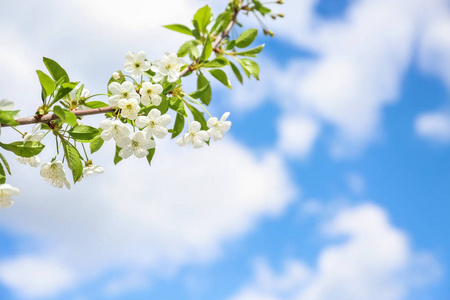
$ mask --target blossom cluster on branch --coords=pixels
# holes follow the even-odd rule
[[[84,178],[104,172],[103,168],[93,163],[88,154],[87,147],[91,155],[101,149],[105,141],[114,141],[116,148],[114,159],[115,164],[130,157],[145,158],[150,165],[153,158],[158,139],[163,139],[170,134],[180,146],[190,145],[194,148],[200,148],[212,141],[221,140],[232,125],[228,119],[230,113],[226,112],[220,118],[212,116],[207,109],[212,99],[212,91],[209,76],[231,89],[231,84],[227,74],[223,69],[229,67],[240,83],[244,82],[241,70],[249,78],[259,79],[259,66],[253,58],[263,50],[264,45],[248,48],[257,37],[258,29],[246,29],[235,39],[231,38],[230,31],[234,25],[242,26],[237,20],[238,13],[253,14],[262,25],[264,34],[274,36],[260,18],[269,15],[273,20],[283,15],[272,13],[269,8],[258,0],[231,0],[223,13],[214,18],[210,8],[207,4],[196,12],[192,21],[193,28],[179,24],[165,25],[169,29],[193,37],[181,46],[177,53],[167,52],[158,60],[148,60],[144,51],[136,53],[130,51],[125,54],[124,71],[119,70],[113,73],[107,85],[107,94],[92,94],[79,82],[71,81],[66,71],[54,60],[47,58],[42,59],[50,75],[38,69],[37,74],[42,87],[42,102],[33,117],[18,119],[14,104],[8,100],[0,100],[0,122],[3,127],[9,126],[19,133],[23,139],[10,143],[0,142],[0,147],[15,154],[19,163],[41,168],[40,174],[45,181],[58,188],[71,186],[66,177],[65,163],[72,173],[73,183],[77,183]],[[18,194],[19,190],[6,183],[6,173],[12,173],[5,157],[0,153],[0,208],[12,206],[13,202],[11,197]],[[41,164],[38,156],[45,147],[42,141],[50,132],[56,140],[56,153],[52,160]],[[103,113],[107,119],[101,121],[98,128],[82,124],[82,116]],[[183,89],[182,78],[190,75],[197,75],[197,90],[189,93]],[[20,131],[17,126],[37,122],[30,133]],[[95,97],[107,97],[107,102],[92,99]],[[187,123],[187,133],[182,133]],[[283,4],[281,0],[273,3]]]

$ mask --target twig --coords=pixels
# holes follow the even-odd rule
[[[16,119],[19,124],[15,126],[30,124],[39,123],[46,123],[60,118],[54,114],[47,114],[42,116],[33,116]],[[212,45],[213,50],[216,51],[222,42],[229,34],[236,21],[237,15],[240,10],[236,9],[233,14],[232,19],[224,31],[219,35],[216,38]],[[113,106],[109,106],[107,107],[76,111],[72,111],[76,116],[80,116],[100,114],[113,112],[118,108]],[[180,72],[180,77],[186,76],[196,62],[194,62]],[[9,127],[10,125],[5,124],[1,124],[1,127]]]

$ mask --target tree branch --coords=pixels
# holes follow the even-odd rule
[[[36,115],[17,119],[16,120],[19,124],[16,126],[38,123],[46,123],[60,118],[54,114],[45,114],[47,115],[40,116]],[[217,36],[215,40],[212,44],[213,51],[217,51],[220,46],[222,42],[229,34],[236,21],[237,16],[240,10],[235,8],[232,19],[226,28],[221,34]],[[76,116],[80,116],[100,114],[114,112],[118,107],[109,106],[107,107],[76,111],[72,111]],[[192,69],[192,67],[198,62],[194,62],[180,72],[180,77],[186,76]],[[5,124],[1,124],[1,127],[9,127],[10,125]]]

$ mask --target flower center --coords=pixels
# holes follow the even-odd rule
[[[127,92],[123,92],[122,95],[123,96],[121,97],[128,98],[129,93]]]
[[[147,89],[146,92],[149,96],[152,92],[152,89]]]
[[[140,66],[141,66],[139,62],[136,62],[135,65],[136,68],[140,68]]]
[[[132,146],[134,147],[138,147],[139,146],[139,142],[135,141],[132,141]]]
[[[151,122],[150,120],[150,125],[152,128],[156,126],[156,122],[152,120]]]
[[[133,105],[131,104],[127,104],[126,107],[128,109],[132,109],[133,107]]]

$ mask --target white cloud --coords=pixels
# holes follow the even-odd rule
[[[446,82],[448,87],[450,87],[450,38],[447,33],[450,29],[450,10],[448,6],[448,2],[444,0],[435,0],[432,5],[427,5],[427,9],[424,12],[424,18],[426,18],[428,22],[423,22],[422,35],[419,51],[419,57],[422,68],[431,73],[441,76]]]
[[[424,113],[418,116],[415,121],[415,130],[418,135],[424,138],[437,142],[450,142],[450,114],[443,112],[433,112],[431,113]]]
[[[442,0],[423,1],[419,0],[370,0],[352,1],[343,18],[335,19],[323,18],[316,14],[315,7],[317,0],[299,1],[290,0],[283,6],[274,7],[275,11],[285,12],[286,18],[275,22],[271,25],[283,40],[301,49],[305,49],[313,53],[314,58],[294,58],[282,64],[272,62],[271,57],[261,60],[263,88],[253,86],[235,102],[238,108],[248,109],[255,106],[270,98],[282,108],[282,114],[289,115],[294,111],[301,111],[303,115],[309,115],[325,128],[330,127],[334,132],[330,150],[333,155],[338,157],[352,155],[359,152],[369,143],[378,138],[382,129],[380,122],[383,109],[398,100],[402,79],[410,64],[414,62],[414,51],[419,45],[421,66],[426,70],[437,73],[450,81],[450,39],[446,33],[450,23],[448,3]],[[283,134],[280,126],[279,135]]]
[[[60,262],[56,261],[52,258],[44,257],[34,257],[25,255],[20,257],[2,261],[0,268],[0,282],[14,290],[22,297],[50,297],[55,295],[65,289],[72,287],[75,282],[74,274],[69,270]]]
[[[281,118],[278,123],[278,130],[279,134],[278,147],[286,154],[291,157],[295,157],[304,158],[312,151],[314,144],[319,134],[320,129],[319,126],[315,120],[309,117],[305,117],[294,115],[286,116]]]
[[[353,300],[396,300],[405,299],[416,287],[428,285],[440,276],[440,268],[436,261],[431,255],[414,251],[407,237],[406,233],[393,226],[389,221],[384,210],[372,204],[365,204],[351,208],[347,208],[339,212],[329,221],[323,224],[323,234],[331,238],[340,238],[339,242],[335,242],[322,249],[318,256],[316,265],[311,268],[301,261],[292,259],[285,261],[283,269],[278,275],[265,263],[258,262],[255,271],[255,279],[229,299],[236,300],[251,300],[255,299],[286,300]]]
[[[278,216],[296,195],[296,190],[290,180],[283,162],[277,155],[270,153],[258,158],[227,135],[227,139],[200,150],[179,147],[171,141],[159,142],[152,167],[148,167],[145,160],[130,159],[114,167],[103,159],[94,159],[95,163],[104,166],[106,173],[77,184],[70,192],[52,188],[39,178],[36,170],[20,166],[16,168],[11,184],[21,189],[21,195],[17,197],[14,209],[2,211],[1,227],[20,233],[40,243],[36,252],[25,252],[0,261],[0,267],[25,256],[38,260],[42,256],[54,258],[77,279],[77,284],[97,278],[109,270],[121,270],[127,273],[138,271],[147,272],[156,276],[168,276],[184,265],[206,262],[218,256],[223,242],[244,234],[253,228],[263,216]],[[25,285],[19,277],[1,282],[20,293],[25,286],[34,294],[41,292]],[[114,150],[111,143],[102,152],[112,154]],[[110,290],[121,290],[115,282]],[[54,286],[54,290],[63,290],[66,286]],[[25,189],[26,184],[30,184],[34,189]],[[27,183],[23,182],[20,178],[27,178]]]

